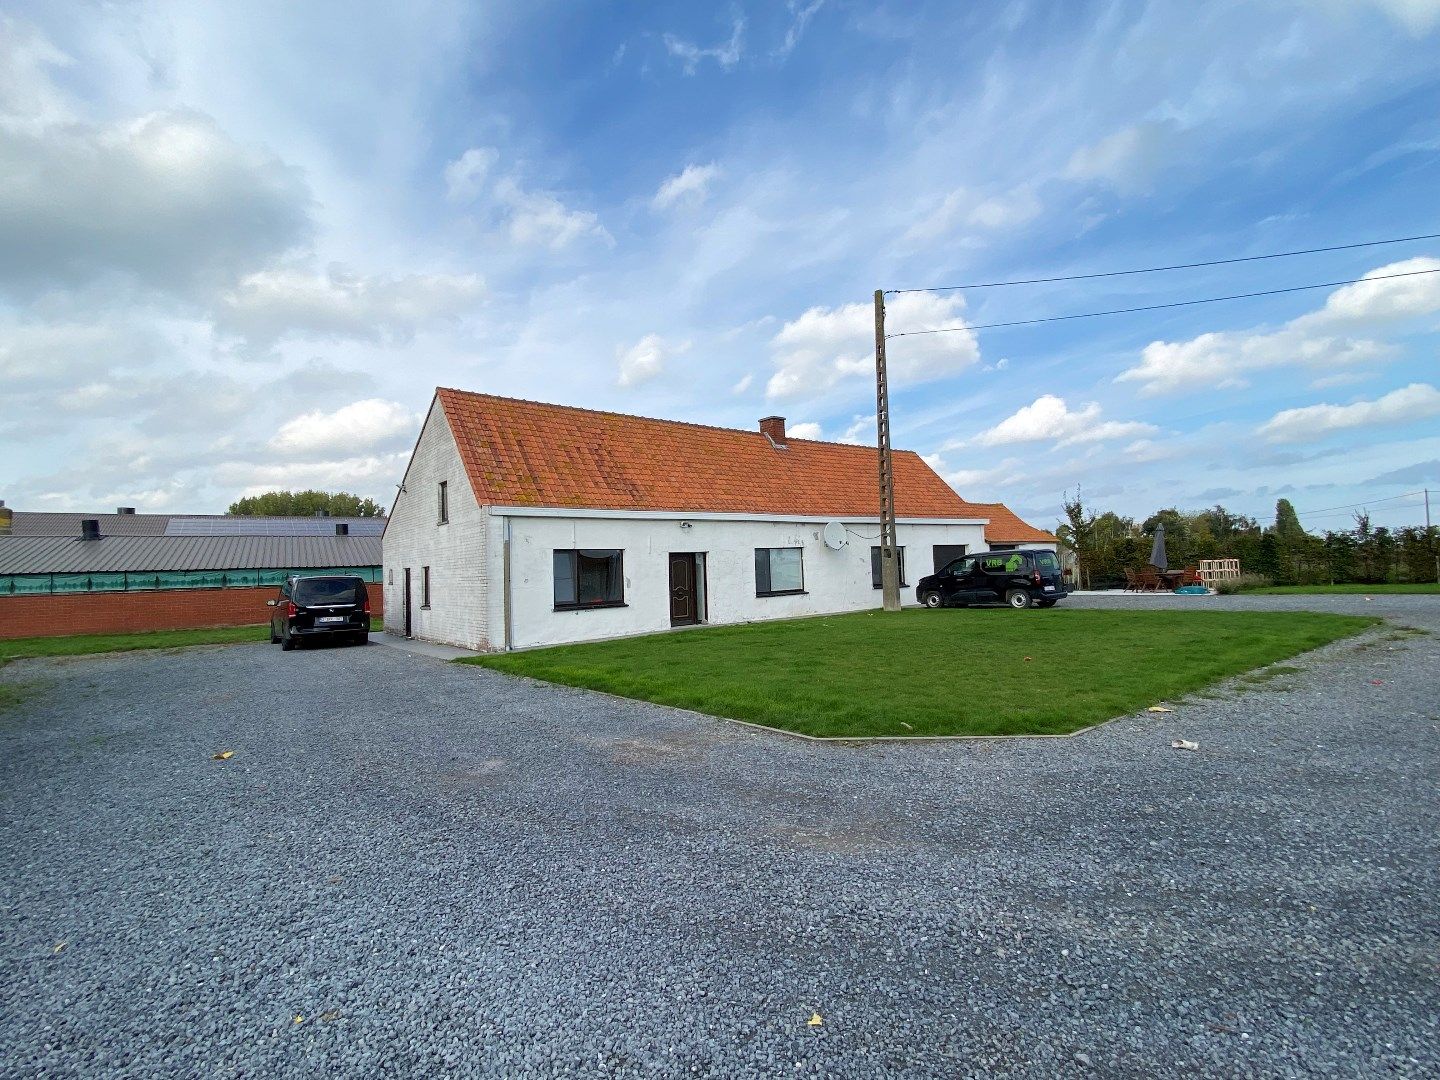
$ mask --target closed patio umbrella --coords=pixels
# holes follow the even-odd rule
[[[1163,523],[1156,526],[1150,561],[1155,567],[1162,571],[1168,569],[1165,541],[1164,528]]]

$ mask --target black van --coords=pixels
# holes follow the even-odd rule
[[[270,628],[271,644],[280,643],[285,650],[293,649],[301,640],[328,637],[363,644],[367,644],[370,627],[370,606],[366,585],[362,577],[349,575],[289,576],[281,587],[278,598],[266,602],[272,609]]]
[[[926,607],[959,606],[993,603],[1004,603],[1015,609],[1024,609],[1033,605],[1048,608],[1067,595],[1058,558],[1053,551],[1018,549],[970,554],[956,559],[936,573],[920,580],[916,588],[917,600]]]

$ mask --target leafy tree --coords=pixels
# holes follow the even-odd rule
[[[272,491],[256,496],[244,497],[231,504],[226,513],[233,516],[312,516],[323,510],[332,516],[353,517],[378,517],[384,515],[384,508],[370,499],[343,492],[325,492],[311,489],[297,492],[285,491]]]
[[[1289,500],[1282,498],[1276,502],[1275,530],[1281,541],[1294,539],[1304,535],[1305,531],[1301,525],[1297,514]]]

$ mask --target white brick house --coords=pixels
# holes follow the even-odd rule
[[[431,405],[383,536],[386,631],[477,650],[497,650],[652,632],[695,623],[732,623],[879,607],[875,449],[786,438],[783,419],[770,417],[753,433],[440,389]],[[1000,504],[967,504],[913,452],[894,452],[898,544],[902,551],[903,598],[911,604],[915,581],[961,553],[1018,545],[1054,547],[1054,536],[1027,525]]]

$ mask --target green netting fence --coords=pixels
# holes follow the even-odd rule
[[[351,567],[207,571],[178,571],[155,573],[72,573],[0,575],[0,595],[68,594],[94,592],[118,592],[186,589],[212,589],[278,586],[289,576],[339,575],[358,576],[368,583],[381,583],[380,567]]]

